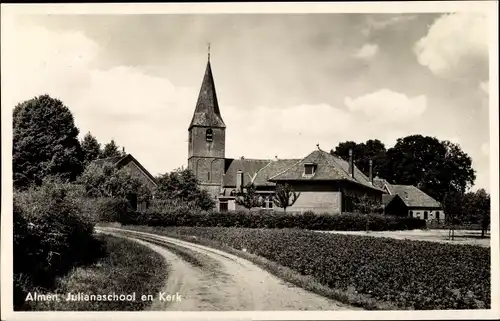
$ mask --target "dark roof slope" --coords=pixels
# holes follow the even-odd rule
[[[326,180],[333,181],[343,180],[353,182],[375,190],[381,191],[382,190],[372,185],[367,177],[358,169],[354,165],[354,178],[349,174],[348,169],[349,166],[347,162],[322,150],[318,149],[311,153],[303,159],[282,172],[270,178],[271,181],[309,180],[316,181],[322,181]],[[304,164],[312,163],[317,164],[317,166],[315,174],[311,176],[304,176]]]
[[[400,197],[408,207],[423,207],[440,208],[441,204],[431,197],[416,187],[411,185],[395,185],[389,184],[388,187],[391,195],[398,194]]]
[[[224,123],[219,109],[214,80],[213,78],[210,61],[208,60],[205,73],[200,90],[192,120],[190,124],[189,129],[194,126],[216,127],[220,128],[224,128],[226,127]]]
[[[300,159],[279,159],[270,162],[265,166],[258,171],[255,177],[254,182],[255,186],[273,186],[276,184],[268,179],[282,172],[300,161]]]
[[[100,159],[94,160],[92,163],[99,165],[104,165],[102,164],[109,163],[115,165],[119,168],[123,167],[124,166],[131,161],[135,163],[146,176],[156,185],[158,185],[158,181],[156,179],[150,172],[146,170],[138,160],[130,154],[127,154],[123,156],[117,156]]]
[[[262,168],[268,164],[272,160],[258,159],[225,159],[225,173],[223,181],[223,187],[236,187],[236,174],[238,170],[242,170],[244,174],[244,184],[251,182],[254,178],[256,173]]]
[[[124,156],[117,156],[105,158],[94,160],[92,163],[99,165],[101,165],[105,163],[109,163],[114,164],[118,163],[120,160],[125,158],[126,156],[126,155]]]

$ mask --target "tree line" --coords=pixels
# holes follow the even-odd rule
[[[461,149],[460,145],[446,140],[441,141],[434,137],[419,135],[410,135],[403,138],[399,138],[394,146],[387,149],[380,140],[372,139],[359,143],[352,141],[340,142],[330,153],[347,161],[349,160],[349,150],[353,149],[353,162],[364,174],[369,175],[369,159],[373,161],[372,169],[373,175],[385,179],[391,184],[412,185],[418,188],[441,203],[450,220],[457,222],[475,223],[485,226],[489,225],[490,207],[490,196],[483,188],[473,193],[471,189],[474,185],[476,174],[472,166],[472,158]]]

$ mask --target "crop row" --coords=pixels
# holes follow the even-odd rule
[[[403,308],[418,309],[471,309],[490,308],[490,249],[475,246],[455,245],[418,241],[400,240],[362,236],[328,234],[302,230],[273,229],[219,228],[187,227],[168,227],[165,231],[185,236],[195,236],[239,249],[261,256],[290,268],[301,274],[311,276],[323,284],[335,289],[352,290],[368,295],[378,300],[394,303]]]

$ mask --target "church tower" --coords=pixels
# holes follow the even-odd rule
[[[193,116],[188,129],[189,135],[188,168],[192,170],[200,183],[200,187],[208,191],[211,195],[215,197],[219,195],[222,183],[222,179],[224,174],[225,154],[225,131],[226,127],[222,119],[218,104],[213,76],[210,61],[210,52],[209,50],[207,65]]]

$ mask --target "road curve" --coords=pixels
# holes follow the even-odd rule
[[[324,297],[305,290],[282,280],[257,266],[249,261],[219,250],[169,237],[149,233],[106,227],[98,227],[97,232],[128,238],[147,246],[162,255],[168,263],[169,269],[168,277],[162,291],[174,295],[178,293],[182,299],[173,302],[161,301],[156,298],[150,308],[151,310],[174,311],[259,311],[272,310],[276,311],[293,310],[358,310],[360,309]]]

